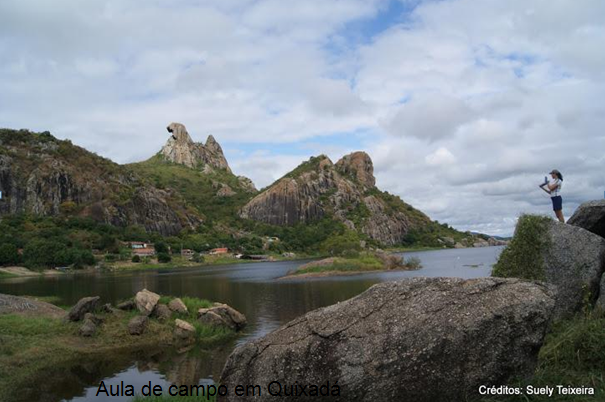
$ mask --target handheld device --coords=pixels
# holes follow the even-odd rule
[[[548,184],[548,180],[547,176],[544,177],[544,181],[543,183],[538,186],[541,187],[542,187]]]

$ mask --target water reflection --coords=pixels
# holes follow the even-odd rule
[[[161,294],[199,297],[226,303],[246,314],[249,324],[245,333],[234,342],[211,351],[193,350],[179,353],[173,350],[158,352],[140,352],[135,356],[130,355],[102,360],[92,360],[85,363],[75,363],[59,372],[69,374],[47,376],[53,381],[46,381],[46,388],[31,389],[27,401],[57,401],[61,400],[86,401],[104,401],[102,397],[94,397],[100,380],[107,379],[106,383],[146,384],[150,381],[158,385],[181,384],[195,384],[217,378],[228,355],[236,344],[240,344],[268,333],[283,324],[311,310],[348,299],[364,291],[375,283],[417,276],[442,276],[471,278],[488,276],[502,247],[483,248],[406,253],[406,257],[417,256],[424,267],[419,271],[370,273],[361,275],[307,279],[277,280],[304,262],[297,261],[245,264],[129,273],[73,275],[33,278],[17,278],[0,281],[0,293],[39,296],[58,296],[63,304],[72,305],[84,296],[100,295],[103,303],[116,303],[132,296],[143,287]]]

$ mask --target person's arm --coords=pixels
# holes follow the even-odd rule
[[[549,182],[548,186],[547,186],[550,191],[549,192],[554,190],[558,188],[559,186],[559,181],[557,180],[550,184]]]

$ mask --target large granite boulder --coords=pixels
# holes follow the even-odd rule
[[[142,316],[137,316],[132,318],[128,323],[128,330],[131,335],[142,335],[145,331],[147,327],[149,320],[148,316],[144,315],[140,315]]]
[[[175,298],[168,303],[168,306],[170,310],[176,313],[185,314],[189,311],[188,310],[186,306],[180,298]]]
[[[605,311],[605,273],[602,277],[600,287],[600,294],[596,304],[596,307],[604,311]]]
[[[264,392],[256,401],[273,400],[266,391],[270,382],[277,381],[286,386],[295,384],[306,386],[307,393],[315,386],[320,387],[329,381],[332,392],[337,381],[340,396],[329,399],[336,401],[460,401],[475,397],[480,385],[504,384],[512,378],[531,374],[535,367],[538,352],[551,319],[554,303],[552,287],[543,284],[515,279],[489,278],[466,280],[451,278],[415,278],[407,280],[377,284],[353,299],[311,312],[290,322],[264,337],[238,347],[229,357],[219,382],[232,390],[237,384],[259,384]],[[220,401],[234,401],[245,400],[231,393]],[[299,401],[315,401],[318,397],[301,395]]]
[[[49,303],[29,298],[3,294],[0,294],[0,315],[5,314],[14,314],[26,316],[35,316],[42,317],[40,316],[55,318],[62,318],[66,316],[66,312],[62,309]]]
[[[568,224],[574,225],[585,229],[600,236],[605,238],[605,200],[595,200],[597,201],[592,201],[581,204],[568,221]]]
[[[579,227],[558,222],[545,217],[524,214],[518,221],[513,239],[503,251],[494,267],[492,275],[502,277],[511,277],[540,280],[555,285],[558,291],[556,297],[555,318],[564,318],[582,310],[588,304],[594,304],[599,293],[599,286],[605,267],[605,239]]]
[[[68,320],[73,321],[81,321],[87,313],[91,313],[95,311],[98,306],[100,299],[99,295],[94,297],[86,297],[79,300],[69,311],[67,316]]]
[[[567,316],[582,310],[587,300],[593,305],[598,295],[601,278],[605,269],[605,239],[579,227],[553,221],[548,224],[547,238],[549,246],[543,250],[545,265],[546,282],[556,285],[558,289],[556,299],[555,314],[557,318]]]
[[[221,326],[229,328],[235,331],[239,331],[247,325],[247,319],[243,314],[226,304],[218,303],[214,303],[212,307],[208,308],[202,308],[198,310],[198,321],[206,325],[213,326]]]
[[[154,310],[156,306],[160,299],[159,295],[146,289],[142,289],[144,290],[138,292],[135,296],[134,300],[137,307],[140,312],[145,315],[149,316]]]

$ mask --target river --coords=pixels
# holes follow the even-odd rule
[[[416,271],[395,271],[306,279],[276,280],[306,261],[267,262],[121,273],[100,273],[23,278],[0,279],[0,293],[36,296],[59,296],[63,305],[72,305],[85,296],[101,296],[102,303],[115,303],[130,297],[143,288],[165,295],[192,296],[227,303],[246,315],[249,324],[242,335],[232,342],[210,349],[195,348],[187,351],[165,350],[146,351],[124,356],[113,356],[97,361],[78,362],[67,367],[56,367],[56,373],[46,373],[44,382],[24,391],[23,400],[32,401],[113,402],[130,400],[128,398],[95,396],[99,382],[104,379],[105,384],[130,384],[139,389],[150,381],[165,388],[171,383],[184,384],[206,383],[218,378],[226,359],[235,346],[266,334],[287,322],[311,310],[351,298],[378,282],[397,280],[408,277],[451,277],[472,278],[489,276],[491,269],[503,247],[437,250],[405,253],[405,258],[418,257],[423,268]]]

